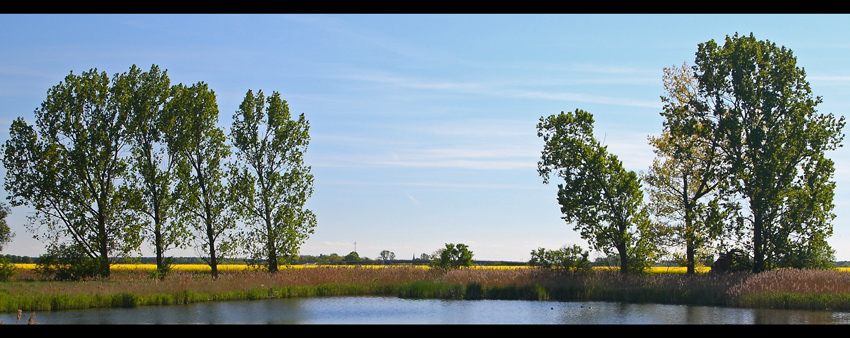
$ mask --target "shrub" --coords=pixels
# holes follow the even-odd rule
[[[157,279],[164,280],[168,274],[170,274],[173,270],[173,259],[170,257],[164,258],[163,267],[158,267],[150,272],[149,277],[153,279]]]
[[[711,271],[717,273],[750,271],[753,265],[752,260],[743,250],[733,249],[725,253],[721,253],[717,260],[711,265]]]
[[[356,251],[352,251],[342,259],[347,264],[354,264],[361,263],[362,259]]]
[[[447,243],[445,249],[441,249],[437,254],[435,259],[432,261],[431,265],[437,267],[454,269],[455,268],[466,267],[474,265],[472,259],[473,255],[472,251],[468,250],[468,246],[461,243],[456,244],[451,243]]]
[[[558,250],[548,250],[540,248],[531,252],[531,259],[528,265],[544,268],[564,269],[565,270],[579,272],[588,272],[592,271],[592,265],[588,258],[589,252],[582,250],[580,246],[576,245],[565,246]]]
[[[51,278],[62,281],[75,281],[94,277],[99,274],[100,264],[97,260],[88,256],[79,248],[75,246],[70,246],[61,245],[49,249],[48,253],[40,256],[35,269],[38,274],[45,278]]]
[[[16,275],[17,271],[14,265],[8,258],[4,257],[0,257],[0,282],[10,281],[9,280]]]

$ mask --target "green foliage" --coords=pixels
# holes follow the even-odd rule
[[[84,249],[77,245],[69,245],[62,244],[49,247],[47,253],[39,257],[38,262],[35,269],[36,273],[45,278],[51,278],[58,281],[77,281],[91,278],[102,275],[100,273],[101,263],[98,258],[93,258],[86,254]]]
[[[302,113],[296,120],[291,117],[287,103],[277,91],[267,98],[260,90],[256,96],[249,90],[233,118],[231,138],[236,149],[236,160],[229,165],[233,182],[231,186],[235,209],[248,228],[243,234],[242,248],[256,262],[264,262],[270,272],[278,271],[278,264],[287,262],[298,255],[300,247],[314,231],[316,220],[315,214],[304,206],[313,193],[313,177],[310,166],[305,166],[303,157],[309,142],[309,123]]]
[[[396,258],[394,253],[388,250],[382,250],[379,255],[380,259],[384,262],[386,262],[388,260],[392,261],[393,260]]]
[[[596,266],[604,266],[608,267],[619,266],[619,256],[611,255],[607,255],[603,257],[598,257],[594,260],[593,265]]]
[[[401,284],[398,289],[397,295],[399,298],[418,299],[464,299],[466,287],[461,284],[425,281],[414,281]]]
[[[123,292],[114,295],[111,297],[112,303],[111,308],[134,308],[139,306],[139,296],[132,293]]]
[[[8,281],[17,274],[17,270],[15,266],[8,258],[4,257],[0,257],[0,282],[4,282]]]
[[[819,242],[803,246],[795,246],[787,247],[777,259],[777,266],[784,268],[793,268],[802,269],[806,268],[829,269],[835,267],[834,258],[834,254],[835,250],[825,242],[825,239],[814,239]]]
[[[639,178],[635,172],[625,170],[617,156],[608,153],[607,148],[593,137],[593,116],[589,113],[578,109],[572,112],[541,118],[538,127],[538,136],[543,138],[545,144],[538,167],[538,172],[547,184],[552,174],[564,179],[564,184],[558,184],[558,201],[566,222],[574,224],[574,230],[579,232],[582,238],[588,241],[593,249],[608,254],[616,251],[620,256],[620,266],[623,273],[642,271],[652,260],[655,250],[654,232],[647,211],[643,206],[643,197]]]
[[[349,264],[358,263],[362,260],[358,253],[356,251],[352,251],[342,259],[345,263]]]
[[[737,206],[724,198],[727,167],[722,160],[720,137],[714,132],[712,124],[698,122],[682,117],[702,112],[697,110],[700,105],[692,103],[698,101],[697,81],[692,71],[684,65],[680,67],[665,68],[664,85],[668,95],[661,98],[665,103],[662,115],[666,118],[664,131],[657,137],[648,137],[657,157],[643,179],[647,184],[651,212],[654,217],[665,246],[685,248],[685,264],[688,273],[694,274],[697,259],[696,254],[711,245],[718,243],[717,239],[724,235],[724,225]]]
[[[305,264],[309,263],[328,264],[336,264],[342,262],[343,258],[336,253],[332,253],[328,255],[322,254],[317,256],[307,255],[299,255],[298,259],[292,261],[295,262]]]
[[[803,293],[781,292],[776,293],[766,293],[747,295],[738,300],[737,306],[743,307],[754,308],[785,309],[793,309],[797,310],[802,309],[821,310],[828,309],[832,311],[837,311],[840,309],[847,309],[850,302],[850,294]]]
[[[561,269],[576,272],[588,272],[592,271],[592,265],[588,258],[589,252],[584,250],[578,245],[565,246],[558,250],[547,250],[543,248],[539,248],[531,252],[531,258],[529,265],[543,268],[547,268]]]
[[[7,216],[9,215],[10,211],[9,207],[3,203],[0,203],[0,251],[2,251],[4,246],[10,242],[14,236],[14,234],[11,230],[7,222]]]
[[[189,232],[183,224],[171,221],[174,216],[175,197],[173,193],[174,173],[175,162],[168,151],[164,139],[164,135],[173,131],[168,129],[164,112],[166,103],[171,97],[171,85],[166,71],[161,71],[155,64],[145,73],[134,65],[128,73],[124,73],[116,79],[116,95],[120,97],[119,108],[127,112],[129,116],[127,127],[128,140],[131,150],[127,159],[129,168],[125,178],[126,184],[121,187],[121,199],[133,220],[138,223],[144,237],[152,244],[157,260],[158,269],[165,269],[164,254],[168,249],[185,247]]]
[[[711,264],[711,272],[714,273],[740,272],[752,270],[753,264],[752,258],[740,249],[734,249],[718,255],[718,259]]]
[[[753,35],[741,36],[727,36],[724,44],[720,45],[713,40],[698,45],[694,69],[702,99],[692,101],[698,112],[687,112],[677,117],[675,125],[697,124],[708,126],[720,140],[723,159],[729,167],[729,190],[742,198],[748,206],[746,221],[739,223],[750,231],[753,254],[753,272],[760,272],[768,269],[803,265],[829,261],[832,251],[825,240],[832,234],[834,182],[834,163],[824,154],[839,147],[843,138],[844,118],[816,112],[816,106],[823,101],[813,95],[803,69],[798,66],[791,50],[768,41],[756,40]]]
[[[172,86],[166,72],[153,65],[147,73],[133,65],[129,71],[111,78],[95,69],[77,75],[73,73],[48,91],[47,98],[35,112],[36,124],[31,126],[21,117],[12,122],[9,139],[3,146],[3,165],[7,169],[5,184],[12,206],[29,206],[36,210],[27,226],[37,237],[59,248],[45,259],[76,261],[80,253],[100,264],[96,275],[109,276],[109,264],[116,258],[128,258],[146,239],[153,244],[158,266],[156,277],[163,277],[169,270],[164,253],[171,248],[183,248],[192,242],[203,255],[217,277],[217,264],[228,255],[237,253],[236,211],[249,228],[241,244],[256,262],[268,262],[270,272],[296,258],[300,247],[316,226],[316,217],[304,205],[312,193],[313,176],[302,160],[309,141],[309,124],[303,114],[293,120],[286,103],[276,92],[266,100],[261,91],[255,98],[250,90],[234,119],[232,135],[237,152],[229,172],[223,162],[232,154],[224,133],[217,125],[219,113],[215,94],[203,81],[190,86],[180,84]],[[4,219],[9,210],[0,204],[0,249],[12,238]]]
[[[431,264],[433,266],[442,268],[453,269],[471,266],[473,265],[473,252],[469,250],[467,245],[460,243],[456,244],[450,243],[446,243],[446,248],[438,250],[438,254]]]
[[[163,280],[170,274],[173,270],[174,265],[172,257],[168,257],[160,261],[159,262],[156,268],[149,273],[149,278]]]
[[[230,155],[230,148],[226,145],[224,132],[217,126],[219,113],[215,93],[202,81],[191,86],[179,85],[173,87],[173,98],[168,103],[165,109],[166,129],[170,131],[164,134],[168,150],[176,163],[175,173],[177,178],[175,194],[181,197],[177,206],[177,222],[196,231],[197,248],[203,250],[205,258],[210,266],[212,277],[218,277],[218,261],[235,250],[232,233],[236,225],[231,208],[227,176],[223,161]]]
[[[13,206],[27,205],[36,211],[27,226],[33,232],[51,242],[65,242],[100,262],[99,275],[109,276],[109,259],[118,255],[127,255],[139,246],[138,231],[122,217],[117,182],[125,174],[126,164],[121,155],[125,149],[128,112],[121,108],[125,96],[119,93],[117,82],[110,81],[106,73],[92,69],[79,75],[69,74],[63,81],[49,89],[45,100],[35,112],[35,125],[29,125],[22,117],[14,120],[10,128],[10,136],[3,148],[3,164],[6,169],[5,187]]]
[[[0,257],[3,257],[7,259],[12,263],[16,263],[31,264],[34,262],[34,258],[29,256],[7,255],[0,255]]]

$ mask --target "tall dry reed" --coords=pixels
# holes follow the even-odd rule
[[[763,272],[752,276],[730,290],[730,297],[737,300],[735,305],[745,307],[779,308],[792,309],[819,309],[850,310],[850,273],[833,270],[799,269],[782,269],[778,270]]]
[[[850,308],[850,273],[818,270],[781,270],[755,274],[655,274],[625,275],[615,271],[596,271],[592,273],[575,273],[545,269],[492,269],[468,268],[453,270],[432,269],[413,266],[372,267],[366,266],[286,268],[276,273],[244,270],[222,272],[215,281],[206,272],[174,271],[162,280],[150,278],[147,271],[137,270],[114,271],[108,279],[95,279],[77,282],[61,282],[26,279],[0,283],[0,311],[33,310],[57,310],[75,308],[116,307],[180,304],[208,301],[278,298],[311,296],[374,295],[421,298],[472,299],[544,299],[568,301],[608,301],[757,307],[812,308]]]
[[[750,294],[767,293],[779,293],[784,292],[804,294],[819,293],[844,294],[850,294],[850,273],[840,272],[833,270],[801,269],[780,269],[782,270],[766,271],[752,276],[732,290],[735,295],[742,296]]]

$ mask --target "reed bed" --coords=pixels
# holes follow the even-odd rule
[[[738,300],[738,306],[789,309],[817,309],[850,310],[850,274],[843,270],[783,269],[784,270],[769,271],[754,275],[730,291],[731,296]]]
[[[110,278],[72,282],[42,281],[29,269],[20,266],[16,280],[0,283],[0,312],[14,312],[21,308],[26,312],[92,308],[170,305],[212,301],[247,300],[297,297],[378,295],[409,298],[470,299],[513,299],[538,300],[644,302],[699,305],[850,310],[850,274],[836,270],[781,270],[762,273],[716,274],[699,273],[687,275],[675,269],[654,270],[641,275],[624,275],[613,269],[598,269],[590,273],[578,273],[523,267],[478,267],[448,270],[414,266],[292,266],[274,274],[245,268],[222,269],[218,279],[214,280],[202,269],[176,269],[162,280],[150,278],[148,266],[124,266],[113,269]]]
[[[0,312],[12,312],[21,309],[28,311],[47,311],[109,307],[126,307],[183,304],[208,301],[243,300],[313,296],[364,295],[395,295],[398,291],[398,285],[417,280],[434,280],[435,270],[412,267],[384,268],[380,269],[356,267],[345,268],[327,267],[285,269],[275,274],[252,270],[223,270],[215,281],[205,272],[175,270],[162,280],[150,279],[148,269],[114,269],[109,278],[72,282],[44,281],[35,279],[31,270],[21,269],[17,280],[0,284]]]

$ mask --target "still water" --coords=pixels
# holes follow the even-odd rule
[[[145,307],[138,308],[48,312],[37,312],[34,319],[41,324],[846,324],[850,323],[850,312],[773,310],[650,304],[629,304],[606,302],[507,301],[495,300],[458,301],[436,300],[413,300],[388,297],[334,297],[330,298],[306,298],[252,301],[205,303],[180,306]],[[7,324],[16,324],[15,315],[1,314],[0,319]],[[20,324],[25,323],[30,314],[23,315]]]

